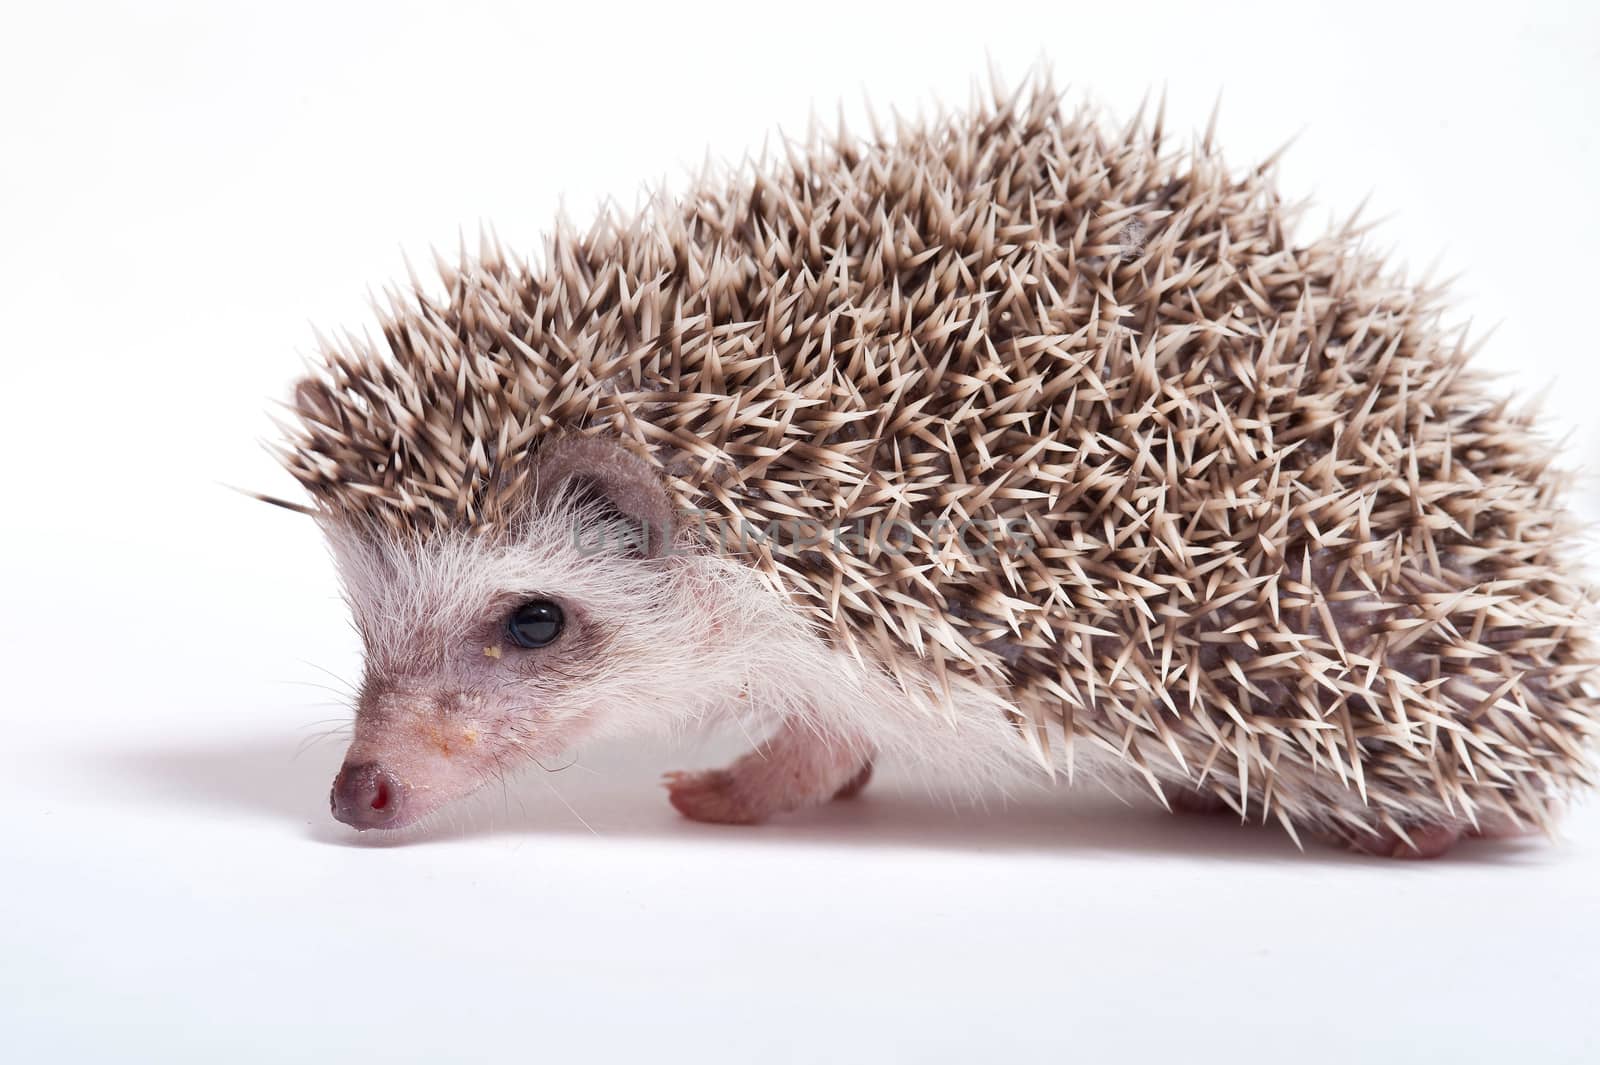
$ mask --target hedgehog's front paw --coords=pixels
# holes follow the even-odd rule
[[[684,816],[696,821],[731,824],[756,824],[769,817],[773,810],[743,791],[734,773],[728,769],[693,772],[675,772],[666,774],[664,779],[672,805]]]
[[[837,798],[849,798],[864,788],[870,775],[870,752],[822,733],[804,723],[788,722],[757,750],[745,755],[725,770],[668,774],[665,780],[673,806],[690,819],[719,823],[750,824],[761,822],[774,814],[792,812]]]

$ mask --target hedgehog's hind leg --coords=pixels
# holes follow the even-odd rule
[[[1439,857],[1447,852],[1461,839],[1471,837],[1495,838],[1510,833],[1471,830],[1468,825],[1424,822],[1406,826],[1404,835],[1387,826],[1371,827],[1314,827],[1306,834],[1311,838],[1363,854],[1380,857],[1422,859]],[[1205,816],[1224,815],[1237,818],[1238,814],[1222,796],[1212,791],[1180,786],[1167,791],[1167,801],[1174,813]]]
[[[1327,832],[1325,837],[1329,842],[1363,854],[1391,858],[1424,859],[1436,858],[1448,852],[1461,839],[1469,834],[1465,827],[1436,823],[1407,825],[1404,836],[1390,827],[1354,831],[1346,829]]]
[[[1347,827],[1322,831],[1321,836],[1328,842],[1360,853],[1384,857],[1419,859],[1439,857],[1453,848],[1455,844],[1465,839],[1502,840],[1516,839],[1535,833],[1535,829],[1503,819],[1490,818],[1483,821],[1478,827],[1462,822],[1426,822],[1405,826],[1405,838],[1388,826],[1371,829],[1353,830]]]
[[[786,720],[773,737],[723,770],[669,773],[666,778],[670,801],[679,812],[693,820],[722,823],[755,824],[774,816],[838,798],[849,798],[864,788],[871,771],[871,755],[859,745],[822,733],[805,722]]]

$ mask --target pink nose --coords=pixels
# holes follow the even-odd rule
[[[334,781],[331,796],[332,813],[337,820],[361,830],[384,827],[397,820],[403,807],[404,786],[377,763],[368,762],[357,765],[344,765]]]

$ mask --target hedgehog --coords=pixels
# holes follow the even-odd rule
[[[1168,810],[1222,810],[1383,856],[1436,856],[1465,836],[1547,831],[1591,775],[1596,703],[1593,595],[1574,564],[1579,535],[1533,413],[1492,394],[1464,329],[1446,324],[1443,287],[1404,281],[1368,251],[1355,220],[1310,243],[1294,238],[1302,205],[1280,199],[1273,160],[1240,174],[1225,165],[1211,130],[1174,151],[1159,116],[1111,126],[1091,104],[1069,106],[1045,73],[887,132],[817,134],[624,211],[607,206],[585,233],[559,222],[532,265],[485,236],[478,254],[438,264],[442,283],[390,290],[374,335],[327,341],[294,392],[280,457],[310,501],[262,498],[312,515],[325,534],[365,652],[351,743],[330,794],[333,815],[359,830],[411,827],[505,773],[599,739],[735,721],[760,742],[726,768],[665,775],[671,803],[688,819],[744,825],[858,793],[885,758],[950,791],[1079,777],[1147,788]]]

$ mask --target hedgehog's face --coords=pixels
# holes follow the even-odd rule
[[[331,796],[334,816],[360,829],[408,826],[510,770],[532,761],[548,766],[583,736],[626,728],[666,697],[662,652],[679,657],[696,638],[670,557],[615,536],[600,541],[595,519],[638,518],[639,499],[628,497],[612,471],[576,470],[544,481],[549,488],[511,535],[450,534],[410,544],[329,529],[366,657],[354,737]],[[667,496],[649,468],[636,458],[627,475],[642,478],[632,489],[651,493],[641,528],[666,528]],[[582,494],[569,490],[574,473],[582,472]]]

